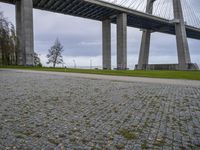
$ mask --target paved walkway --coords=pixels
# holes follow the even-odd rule
[[[72,77],[88,78],[93,79],[111,80],[116,81],[133,82],[153,83],[166,84],[177,85],[194,86],[199,86],[200,88],[200,81],[191,80],[173,79],[168,79],[154,78],[136,77],[121,76],[103,75],[90,74],[76,73],[55,72],[43,71],[39,71],[40,73],[52,75],[58,75]],[[25,72],[32,73],[38,73],[38,71],[26,70],[19,70],[8,69],[5,70],[13,71],[22,72],[27,73]],[[6,69],[1,69],[0,70],[4,70]]]
[[[41,149],[47,150],[54,149],[61,150],[65,149],[70,150],[115,150],[119,149],[126,150],[154,149],[165,150],[187,150],[189,149],[200,150],[200,87],[192,81],[187,81],[181,84],[181,80],[172,80],[152,79],[125,77],[120,77],[78,74],[44,72],[11,70],[0,70],[0,149],[4,150],[7,149],[13,150],[30,149],[36,150]]]

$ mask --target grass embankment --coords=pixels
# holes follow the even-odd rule
[[[14,66],[0,66],[0,68],[9,69],[19,69],[28,70],[43,71],[62,72],[80,73],[95,74],[106,75],[125,76],[140,77],[159,78],[178,79],[183,79],[196,80],[200,80],[200,71],[152,71],[128,70],[100,70],[82,69],[76,69],[66,68],[68,69],[62,68],[58,68],[40,67],[32,67]]]

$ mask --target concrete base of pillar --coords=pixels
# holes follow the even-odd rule
[[[198,65],[194,63],[189,63],[191,64],[186,64],[187,67],[184,69],[181,68],[179,64],[150,64],[144,65],[143,64],[142,69],[137,66],[139,65],[135,65],[135,70],[199,70],[199,69]]]

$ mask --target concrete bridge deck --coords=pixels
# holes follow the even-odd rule
[[[126,13],[127,15],[127,26],[132,27],[144,29],[149,29],[153,31],[165,33],[170,34],[174,34],[175,36],[175,25],[172,21],[162,18],[145,13],[138,11],[130,9],[116,5],[106,2],[98,0],[33,0],[33,8],[43,10],[59,13],[90,19],[97,20],[101,21],[105,19],[110,18],[112,23],[116,23],[116,15],[122,13]],[[200,39],[200,29],[190,26],[186,26],[187,37],[195,39]],[[0,0],[0,2],[4,2],[12,4],[16,4],[15,3],[16,0]]]

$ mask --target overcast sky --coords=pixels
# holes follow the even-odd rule
[[[92,66],[102,66],[102,47],[101,22],[65,15],[44,11],[34,9],[34,48],[36,52],[40,55],[43,65],[46,65],[46,54],[48,53],[48,49],[52,46],[56,38],[59,38],[61,42],[64,47],[64,61],[67,66],[73,66],[73,60],[75,60],[77,66],[90,66],[90,60],[92,60]],[[164,34],[158,33],[153,33],[151,41],[150,58],[150,63],[177,63],[177,57],[175,37],[176,36]],[[132,69],[138,60],[139,51],[141,40],[141,30],[134,28],[128,28],[128,67]],[[192,62],[200,64],[200,40],[189,39],[189,44]],[[15,6],[3,3],[0,3],[0,11],[3,11],[5,16],[12,22],[15,24]],[[116,25],[112,25],[112,66],[116,68]],[[200,9],[200,2],[196,3],[196,10]]]

